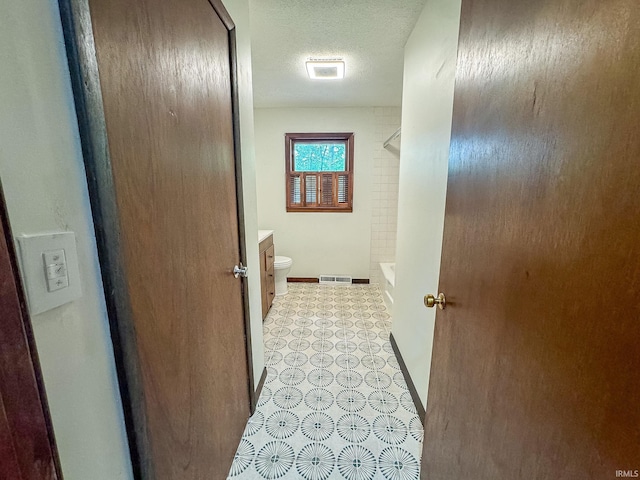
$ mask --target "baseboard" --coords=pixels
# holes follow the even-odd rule
[[[252,409],[251,414],[255,412],[257,405],[258,400],[266,380],[267,374],[267,370],[266,366],[265,366],[259,382],[255,391],[254,400],[254,405],[252,405]]]
[[[287,277],[287,282],[294,283],[319,283],[319,279],[316,277]],[[352,279],[352,284],[370,284],[370,279]]]
[[[418,415],[424,427],[425,413],[426,413],[414,384],[409,374],[408,370],[400,352],[392,333],[390,336],[390,342],[395,355],[413,401]]]

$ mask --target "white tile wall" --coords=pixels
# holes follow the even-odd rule
[[[370,277],[370,282],[381,284],[381,273],[379,267],[379,262],[395,262],[398,194],[400,152],[399,154],[400,138],[393,140],[387,148],[383,148],[383,143],[400,127],[401,119],[401,107],[374,107],[374,174],[372,186],[373,194],[371,232]]]

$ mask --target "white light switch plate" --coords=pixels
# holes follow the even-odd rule
[[[73,232],[52,233],[32,235],[21,235],[16,237],[19,249],[19,261],[30,314],[36,315],[74,300],[81,296],[80,278],[77,258],[75,236]]]

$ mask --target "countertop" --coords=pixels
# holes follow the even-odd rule
[[[258,230],[258,243],[260,243],[267,238],[273,234],[273,230]]]

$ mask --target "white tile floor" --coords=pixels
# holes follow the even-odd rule
[[[335,479],[358,480],[387,479],[418,480],[423,430],[389,341],[391,322],[378,288],[372,285],[334,286],[289,283],[289,294],[276,298],[264,324],[267,376],[255,413],[249,420],[231,468],[229,479],[299,479],[318,480]]]

